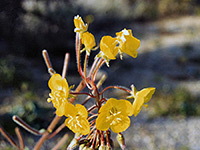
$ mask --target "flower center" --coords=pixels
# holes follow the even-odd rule
[[[121,113],[122,112],[118,111],[115,107],[112,107],[110,111],[109,110],[110,115],[116,116],[117,115]]]

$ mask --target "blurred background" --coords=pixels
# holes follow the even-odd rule
[[[138,56],[135,60],[129,56],[125,55],[123,60],[118,59],[110,62],[110,68],[102,67],[101,73],[106,73],[108,77],[104,85],[120,85],[128,87],[132,84],[139,90],[145,87],[156,87],[157,89],[153,98],[149,103],[148,109],[144,109],[136,118],[132,117],[132,124],[124,134],[126,138],[127,148],[137,150],[141,149],[146,150],[200,150],[200,51],[200,2],[197,0],[108,0],[50,0],[46,1],[40,0],[0,0],[0,125],[11,135],[15,138],[14,129],[17,125],[12,120],[12,115],[17,115],[36,129],[46,128],[54,116],[52,104],[47,103],[49,90],[47,84],[49,77],[46,67],[41,54],[43,49],[47,49],[49,53],[54,69],[61,74],[63,64],[64,56],[66,52],[70,53],[70,63],[67,78],[70,85],[74,84],[77,85],[80,79],[76,70],[76,65],[74,57],[74,47],[75,37],[73,21],[73,17],[78,14],[87,22],[92,22],[89,27],[89,31],[95,35],[97,44],[103,35],[110,35],[115,36],[115,33],[120,31],[125,28],[133,30],[133,35],[141,40],[141,46],[138,50]],[[24,138],[26,136],[26,144],[32,148],[33,144],[39,137],[27,138],[31,135],[22,129]],[[115,98],[126,97],[125,93],[114,90],[107,93],[108,97],[114,96]],[[12,149],[3,136],[0,136],[0,149]],[[42,149],[49,149],[54,142],[46,142]],[[98,51],[90,57],[90,65]],[[63,132],[70,132],[67,129]],[[118,147],[117,143],[114,147]]]

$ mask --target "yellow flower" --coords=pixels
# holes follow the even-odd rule
[[[67,99],[69,94],[69,87],[67,82],[65,78],[63,80],[62,77],[58,74],[53,74],[48,83],[49,88],[51,89],[51,93],[49,94],[50,98],[49,97],[47,101],[50,102],[52,101],[53,104],[56,109],[56,113],[59,117],[60,116],[64,115],[65,111],[66,105],[69,103]]]
[[[86,109],[83,105],[79,104],[77,104],[74,106],[73,104],[69,103],[68,107],[67,107],[65,112],[65,116],[68,117],[65,121],[66,126],[75,133],[80,133],[84,135],[88,134],[90,131],[90,127],[89,123],[87,119],[88,115],[88,113]]]
[[[107,58],[112,60],[117,58],[116,57],[116,56],[118,52],[118,48],[116,47],[117,43],[117,39],[115,38],[110,37],[112,36],[103,36],[100,42],[100,49],[102,53],[103,51],[103,55],[107,57]]]
[[[149,102],[149,101],[152,97],[153,93],[154,95],[155,90],[156,89],[152,87],[150,88],[145,88],[140,91],[136,92],[134,91],[132,92],[137,94],[134,94],[134,99],[135,97],[133,104],[134,116],[136,117],[139,113],[140,112],[143,105],[146,107],[149,106],[145,103]]]
[[[96,45],[94,36],[90,33],[88,32],[84,32],[82,35],[82,44],[84,44],[87,54],[89,55],[91,50],[92,50],[95,45]]]
[[[118,133],[126,130],[130,125],[130,120],[128,116],[132,116],[133,114],[133,107],[129,101],[125,100],[119,100],[112,98],[110,98],[106,103],[106,104],[101,107],[99,111],[99,116],[97,117],[96,124],[96,128],[99,130],[105,131],[109,129],[110,127],[113,132]]]
[[[117,39],[115,38],[110,37],[112,36],[103,36],[100,42],[100,50],[101,50],[99,54],[98,53],[97,57],[101,57],[105,59],[106,61],[107,66],[109,67],[109,62],[110,58],[112,60],[116,59],[116,56],[119,50],[118,47],[115,46],[119,43],[117,43]]]
[[[86,31],[87,31],[88,26],[86,23],[85,25],[82,19],[79,15],[78,15],[74,17],[74,23],[75,27],[74,32],[79,32],[80,34]]]
[[[132,36],[132,32],[131,30],[127,30],[125,29],[120,32],[116,33],[118,41],[119,41],[119,47],[120,51],[125,53],[133,57],[134,58],[138,57],[137,56],[137,49],[139,48],[140,44],[140,40],[139,40],[136,38]]]

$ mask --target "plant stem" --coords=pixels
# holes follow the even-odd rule
[[[53,150],[57,150],[64,144],[65,144],[69,137],[69,136],[70,135],[66,134],[60,139],[62,140],[58,140],[60,141],[51,149]]]
[[[53,75],[55,72],[52,67],[51,63],[47,50],[43,50],[42,53],[44,60],[48,69],[48,72],[51,74],[49,75]]]
[[[92,80],[93,81],[95,81],[97,73],[98,73],[98,71],[100,68],[105,62],[106,61],[102,58],[101,58],[96,66],[96,67],[93,73]]]
[[[95,145],[97,135],[97,131],[96,130],[93,137],[93,141],[91,147],[93,150]]]
[[[19,149],[20,149],[20,148],[8,134],[0,127],[0,131],[4,137],[8,140],[11,145]]]
[[[70,94],[75,95],[88,95],[90,97],[94,98],[96,97],[88,93],[84,92],[70,92]]]
[[[77,65],[78,71],[82,78],[84,79],[83,73],[80,62],[80,57],[81,43],[80,34],[78,33],[76,33],[76,41],[75,45],[76,51],[76,55]]]
[[[107,129],[106,134],[107,143],[107,147],[111,148],[109,147],[111,147],[110,141],[110,139],[109,135],[110,137],[109,132]]]
[[[128,89],[120,86],[109,86],[107,87],[103,90],[103,91],[99,93],[101,95],[107,90],[111,88],[118,89],[125,91],[129,93],[132,91]]]
[[[81,91],[85,88],[85,82],[86,81],[82,80],[77,87],[75,91],[75,93],[77,93]],[[72,103],[73,103],[77,96],[76,94],[72,99],[71,97],[69,101]]]
[[[18,138],[20,149],[20,150],[24,150],[24,142],[20,131],[18,127],[16,127],[15,130],[15,132]]]
[[[98,116],[98,114],[97,114],[90,116],[87,120],[89,121],[91,119]]]
[[[84,75],[86,79],[87,77],[87,69],[86,71],[87,67],[88,56],[86,52],[85,56],[84,65]]]
[[[98,56],[94,61],[91,68],[89,74],[89,76],[90,78],[94,69],[97,64],[97,63],[100,58]]]
[[[49,134],[49,132],[50,134],[58,122],[58,121],[62,118],[56,115],[48,127],[46,132],[44,133],[40,139],[36,144],[34,148],[34,150],[39,150],[44,141],[46,140]]]
[[[62,79],[66,77],[67,70],[69,61],[69,55],[70,57],[69,53],[66,53],[65,56],[63,68],[62,73]]]
[[[102,85],[105,80],[106,80],[107,76],[104,74],[99,81],[96,86],[98,88]],[[82,104],[82,105],[86,104],[91,97],[89,95],[84,101]],[[92,91],[92,94],[94,94],[94,91]]]
[[[60,125],[52,134],[48,136],[48,140],[52,138],[57,134],[64,128],[66,127],[65,123],[64,123]]]
[[[101,146],[102,146],[106,145],[104,143],[104,136],[103,131],[100,131],[101,137],[100,135],[101,139]]]
[[[22,127],[29,132],[33,134],[38,136],[41,135],[42,135],[39,131],[35,129],[30,126],[20,118],[18,116],[14,115],[12,118],[14,122],[21,126]]]

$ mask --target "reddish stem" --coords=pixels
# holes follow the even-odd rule
[[[115,86],[110,86],[106,87],[103,91],[98,94],[101,95],[107,90],[111,88],[118,89],[125,91],[129,93],[131,93],[131,90],[128,89],[123,87]]]
[[[58,121],[62,118],[56,115],[52,121],[47,129],[47,130],[40,139],[37,143],[34,148],[34,150],[39,150],[44,141],[46,140],[49,134],[49,132],[50,134],[58,122]]]
[[[104,139],[104,135],[102,130],[101,133],[101,144],[103,147],[105,143],[103,142],[105,142]]]
[[[77,93],[81,91],[85,88],[85,82],[86,81],[82,80],[77,87],[75,91],[75,93]],[[73,103],[77,96],[76,94],[75,97],[72,98],[71,97],[69,101],[72,103]]]
[[[66,53],[65,56],[63,68],[62,73],[62,79],[66,77],[67,70],[69,61],[69,55],[70,57],[69,53]]]
[[[19,149],[20,149],[20,148],[8,134],[0,127],[0,131],[4,137],[8,140],[11,145]]]
[[[20,131],[18,127],[16,127],[15,130],[16,135],[17,135],[20,147],[20,150],[24,150],[24,142]]]
[[[97,64],[97,62],[98,62],[100,58],[99,57],[95,59],[93,63],[89,73],[89,76],[90,78],[94,69]]]
[[[53,138],[55,135],[59,133],[62,129],[66,127],[65,123],[61,124],[48,138],[49,139]]]
[[[75,44],[76,50],[76,55],[77,65],[78,71],[82,78],[84,79],[84,77],[80,62],[80,57],[81,43],[80,34],[78,33],[76,33],[76,46]]]
[[[21,126],[22,127],[26,130],[33,134],[39,136],[37,135],[42,135],[39,131],[35,129],[30,126],[20,118],[18,116],[14,115],[12,118],[14,122]]]
[[[94,98],[96,97],[88,93],[84,92],[70,92],[70,94],[75,95],[87,95],[93,98]]]
[[[108,134],[109,131],[107,129],[106,133],[107,145],[109,147],[111,147],[109,137],[109,132]]]
[[[93,81],[95,81],[97,73],[98,73],[98,71],[100,68],[105,62],[106,61],[102,58],[101,58],[96,66],[96,67],[93,73],[92,80]]]

